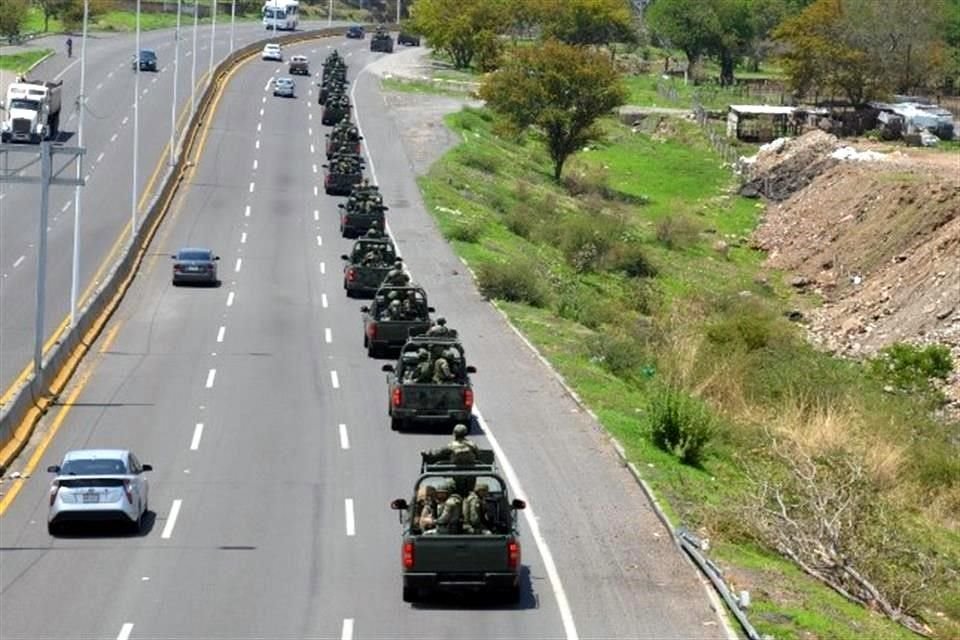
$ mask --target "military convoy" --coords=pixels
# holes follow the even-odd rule
[[[521,551],[516,513],[526,507],[525,501],[509,498],[508,486],[498,469],[493,451],[473,447],[473,455],[461,457],[448,445],[451,455],[443,457],[444,450],[422,453],[421,474],[414,484],[411,500],[400,498],[391,501],[391,508],[398,511],[401,524],[402,596],[405,602],[417,602],[438,591],[481,591],[500,595],[506,602],[515,603],[521,598]]]
[[[370,41],[370,52],[381,52],[392,53],[394,48],[394,42],[392,38],[383,26],[378,26]]]
[[[323,123],[335,126],[327,136],[324,187],[328,194],[349,195],[346,203],[338,204],[342,236],[356,239],[349,254],[344,254],[343,287],[348,297],[373,295],[370,305],[362,306],[364,348],[374,358],[399,349],[396,364],[384,364],[391,430],[400,431],[423,425],[448,425],[455,421],[454,440],[444,447],[421,453],[421,469],[409,502],[402,497],[392,501],[391,508],[398,511],[402,529],[402,595],[404,602],[417,602],[438,591],[487,591],[515,604],[521,597],[521,555],[517,517],[526,502],[510,498],[507,484],[496,464],[493,451],[480,449],[467,438],[475,398],[470,377],[477,369],[467,365],[463,346],[455,331],[446,327],[444,318],[432,319],[425,289],[411,282],[392,238],[386,233],[385,204],[378,188],[364,180],[360,130],[350,121],[350,105],[346,98],[346,64],[335,50],[324,62],[320,102],[325,105]],[[387,33],[379,28],[370,45],[389,39],[389,52],[394,44]]]
[[[423,335],[412,337],[403,345],[396,365],[384,364],[381,369],[387,373],[388,407],[392,430],[399,431],[416,424],[447,425],[454,423],[469,423],[473,404],[473,392],[469,374],[477,372],[474,367],[466,365],[464,349],[454,333],[446,335]]]

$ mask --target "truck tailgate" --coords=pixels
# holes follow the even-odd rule
[[[507,548],[508,536],[498,535],[475,536],[471,535],[421,535],[414,540],[414,566],[412,571],[438,574],[451,573],[459,574],[480,573],[509,572]]]
[[[465,410],[464,393],[464,386],[457,384],[414,384],[406,383],[403,388],[403,407],[418,410],[427,415],[431,412],[444,413],[449,410]]]

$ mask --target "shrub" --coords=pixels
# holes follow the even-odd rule
[[[461,163],[466,166],[488,173],[493,174],[497,173],[498,163],[496,158],[485,153],[475,147],[465,146],[461,148]]]
[[[624,225],[622,221],[610,215],[599,212],[592,213],[574,213],[565,215],[555,223],[544,228],[543,239],[559,247],[569,265],[579,273],[594,272],[602,263],[616,240],[622,233]]]
[[[579,196],[591,194],[597,194],[604,198],[609,190],[607,185],[608,179],[608,173],[603,167],[580,164],[567,170],[562,179],[562,183],[571,196]]]
[[[786,344],[791,341],[793,329],[786,321],[760,302],[750,298],[725,303],[725,307],[707,327],[706,335],[712,343],[726,347],[741,348],[750,352]]]
[[[602,332],[593,336],[588,342],[587,346],[591,359],[598,363],[605,369],[621,379],[630,380],[644,363],[646,358],[643,347],[639,340],[634,337],[615,332],[611,333]]]
[[[909,392],[929,390],[931,381],[935,379],[945,380],[953,370],[953,363],[949,349],[943,345],[932,345],[920,346],[903,343],[896,343],[884,349],[874,358],[869,361],[868,368],[873,375],[901,390]]]
[[[711,415],[703,403],[672,387],[664,387],[655,394],[649,406],[650,433],[653,444],[662,450],[676,455],[683,463],[694,466],[699,466],[705,458],[707,447],[715,433],[714,423]]]
[[[673,250],[682,250],[696,245],[699,241],[700,225],[687,215],[674,215],[662,218],[656,225],[656,238],[667,248]]]
[[[445,236],[449,239],[469,243],[477,243],[483,232],[483,226],[480,220],[473,218],[455,220],[446,230]]]
[[[489,298],[493,298],[526,303],[536,307],[544,307],[548,299],[548,288],[535,261],[526,257],[515,257],[503,262],[483,262],[476,271],[478,286],[481,292]]]
[[[625,242],[621,241],[613,245],[608,253],[607,260],[609,270],[622,272],[630,278],[650,278],[657,275],[657,269],[650,261],[642,246],[636,242]]]
[[[591,329],[597,329],[606,324],[614,322],[622,312],[621,305],[619,301],[593,289],[588,286],[575,283],[570,283],[562,286],[556,304],[556,311],[559,316],[579,323]]]

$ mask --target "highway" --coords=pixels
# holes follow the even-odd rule
[[[387,504],[394,497],[407,497],[419,469],[419,450],[446,442],[447,434],[390,432],[382,362],[368,359],[362,347],[361,303],[343,295],[340,255],[350,247],[337,233],[337,199],[324,195],[320,182],[324,160],[319,108],[306,80],[297,79],[298,99],[272,98],[268,84],[284,67],[254,59],[238,69],[223,94],[197,166],[188,176],[133,287],[57,407],[48,414],[40,429],[50,443],[32,447],[39,465],[0,517],[0,638],[720,638],[725,634],[694,571],[678,552],[601,432],[489,303],[483,301],[426,214],[392,117],[384,111],[376,77],[361,70],[383,56],[367,52],[366,43],[335,39],[288,47],[285,54],[307,53],[315,71],[333,43],[346,55],[372,171],[390,207],[389,223],[412,274],[464,340],[480,412],[472,437],[497,450],[515,493],[531,505],[521,520],[524,575],[522,603],[510,607],[468,599],[410,606],[400,599],[400,525]],[[90,446],[127,446],[155,468],[150,478],[152,523],[141,537],[96,529],[54,539],[46,533],[48,465],[57,463],[66,450]],[[221,255],[220,288],[172,288],[167,253],[186,244],[211,244]]]
[[[88,182],[81,190],[80,293],[92,291],[109,270],[111,251],[123,249],[129,237],[133,174],[134,74],[130,65],[136,42],[132,34],[114,35],[90,34],[87,50],[87,109],[84,120],[84,142],[87,152],[82,171]],[[36,185],[0,184],[0,405],[8,399],[5,393],[32,359],[34,338],[40,191]],[[161,154],[170,140],[174,69],[174,30],[142,32],[140,46],[157,50],[160,72],[143,72],[140,77],[139,136],[137,200],[143,210],[164,171]],[[69,317],[74,213],[74,188],[54,187],[50,195],[45,331],[46,338]],[[76,146],[77,104],[80,87],[80,38],[76,38],[73,59],[67,59],[57,43],[58,52],[29,74],[31,80],[63,80],[61,142]],[[182,131],[190,114],[193,35],[192,20],[185,15],[181,38],[177,95],[178,132]],[[210,61],[210,26],[201,24],[197,32],[196,77],[200,99]],[[245,22],[236,24],[234,39],[236,48],[265,37],[262,24]],[[216,26],[214,65],[229,53],[230,29],[228,18]],[[75,168],[66,172],[72,179]],[[318,23],[304,28],[321,28]],[[3,72],[9,82],[11,72]]]

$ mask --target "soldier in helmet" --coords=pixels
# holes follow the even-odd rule
[[[414,381],[418,383],[428,383],[431,381],[432,377],[433,368],[430,362],[430,358],[429,354],[426,350],[422,348],[418,350],[417,355],[418,363],[414,370],[413,377]]]
[[[386,315],[388,320],[403,320],[403,315],[401,303],[399,300],[392,300],[388,306],[386,311]]]
[[[436,520],[436,534],[455,534],[460,532],[462,516],[462,499],[457,490],[456,484],[452,479],[448,479],[435,489],[438,507],[438,514]]]
[[[456,376],[452,369],[450,358],[450,353],[451,349],[447,349],[442,352],[440,356],[435,359],[434,366],[433,381],[438,384],[450,383],[454,381]]]
[[[382,285],[388,285],[401,286],[406,285],[409,281],[409,277],[403,269],[403,264],[401,259],[397,258],[394,262],[394,268],[389,271],[385,277]]]
[[[479,454],[479,447],[467,437],[469,430],[467,426],[461,423],[456,425],[453,430],[453,439],[448,444],[441,448],[421,452],[422,459],[427,462],[433,462],[448,461],[454,464],[463,465],[471,465],[475,463]]]
[[[486,482],[477,482],[473,490],[467,496],[462,503],[463,532],[470,534],[491,534],[492,527],[487,517],[486,504],[489,488]]]
[[[418,493],[414,510],[414,517],[413,528],[423,531],[427,531],[434,528],[437,515],[436,488],[423,482],[418,490]]]
[[[443,317],[438,317],[436,320],[434,325],[430,327],[426,333],[427,336],[446,336],[450,335],[451,331],[446,325],[446,319]]]

